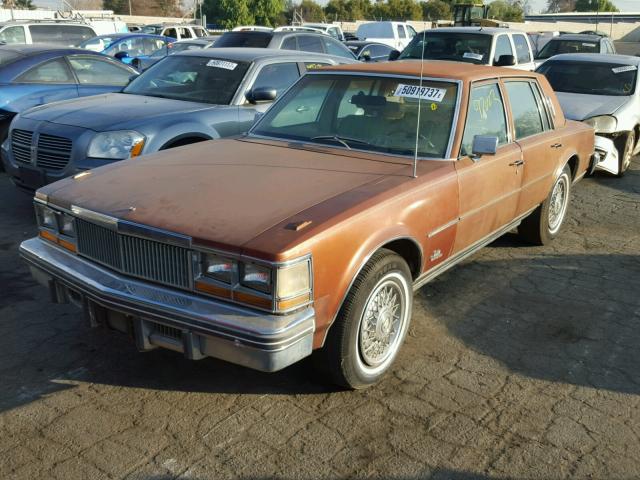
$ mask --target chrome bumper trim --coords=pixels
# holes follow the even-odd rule
[[[20,255],[29,264],[36,279],[50,288],[54,299],[64,300],[69,292],[79,297],[91,322],[91,303],[111,311],[123,314],[132,319],[137,346],[144,350],[149,344],[169,348],[173,342],[158,340],[154,342],[152,333],[145,330],[148,325],[144,322],[155,322],[178,329],[183,333],[183,352],[190,358],[198,358],[198,352],[187,351],[188,344],[196,337],[196,349],[205,356],[211,356],[264,371],[277,371],[311,354],[313,335],[315,328],[315,312],[311,306],[287,315],[272,315],[126,277],[75,255],[36,237],[23,242],[20,247]]]

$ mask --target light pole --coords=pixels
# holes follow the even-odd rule
[[[129,16],[132,16],[132,7],[131,0],[128,1],[129,9]]]

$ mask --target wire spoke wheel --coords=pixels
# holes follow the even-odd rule
[[[549,230],[552,234],[557,232],[562,224],[567,208],[569,192],[568,184],[568,180],[566,176],[562,175],[555,184],[551,195],[549,208],[548,223]]]

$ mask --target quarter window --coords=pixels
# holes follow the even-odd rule
[[[404,28],[402,25],[398,25],[398,34],[399,38],[406,38],[406,33]]]
[[[298,38],[298,50],[311,52],[324,53],[324,51],[320,36],[300,35]]]
[[[518,34],[514,34],[513,37],[514,46],[515,46],[518,63],[527,63],[531,61],[531,58],[528,43],[524,35]]]
[[[69,61],[81,85],[112,85],[123,86],[127,85],[132,74],[129,70],[114,64],[101,58],[79,57],[69,57]]]
[[[494,63],[498,62],[501,56],[506,55],[513,55],[513,51],[511,45],[508,35],[501,35],[497,37],[494,58]]]
[[[507,143],[507,128],[504,105],[502,99],[499,87],[496,83],[473,87],[471,92],[466,122],[461,151],[461,155],[470,155],[472,151],[473,140],[476,135],[481,135],[494,136],[498,138],[498,144],[502,145]]]
[[[297,44],[295,36],[290,36],[292,37],[285,38],[285,39],[282,44],[282,49],[289,50],[297,50]]]
[[[541,133],[544,129],[539,103],[535,96],[530,83],[519,81],[517,82],[507,82],[506,87],[510,100],[515,128],[516,139],[520,139]]]
[[[55,59],[32,68],[17,78],[16,82],[23,83],[76,83],[64,60],[60,59]]]

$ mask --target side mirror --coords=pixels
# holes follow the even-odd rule
[[[401,52],[398,50],[393,50],[389,53],[388,60],[390,61],[394,61],[398,59],[400,55]]]
[[[119,60],[129,57],[129,55],[127,51],[120,51],[115,54],[114,57],[115,58]]]
[[[516,60],[514,55],[501,55],[496,62],[495,60],[494,62],[494,66],[512,66],[516,65]]]
[[[475,135],[473,139],[472,149],[472,153],[471,157],[473,161],[478,161],[482,155],[495,155],[497,151],[498,143],[498,137],[494,136],[480,135]]]
[[[254,104],[261,101],[274,101],[277,95],[277,90],[273,88],[267,87],[259,87],[248,91],[245,95],[247,99],[250,103]]]

